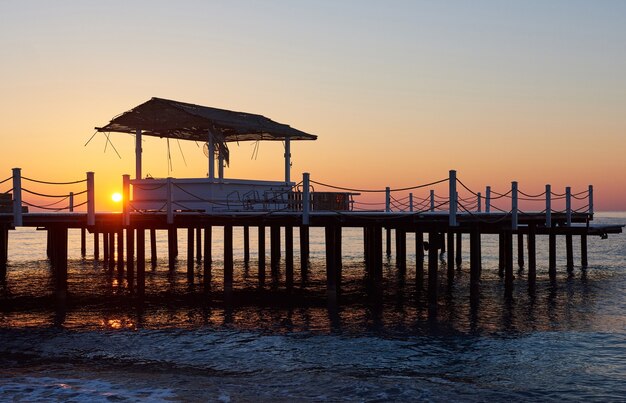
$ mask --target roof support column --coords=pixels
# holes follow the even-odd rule
[[[285,155],[284,153],[285,161],[285,182],[288,183],[290,182],[291,154],[290,149],[290,137],[285,137]]]
[[[208,169],[209,167],[208,175],[209,179],[215,179],[215,172],[214,149],[214,140],[211,131],[209,131],[208,134]]]
[[[223,179],[224,177],[224,156],[222,153],[222,149],[220,146],[219,150],[218,159],[219,168],[218,166],[218,175],[219,179]]]
[[[137,128],[136,133],[136,142],[135,146],[136,160],[136,179],[141,179],[142,177],[142,130]]]

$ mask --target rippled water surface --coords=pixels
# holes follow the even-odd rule
[[[180,232],[179,268],[173,272],[168,271],[165,234],[158,234],[159,257],[155,268],[146,270],[146,300],[142,303],[129,293],[125,277],[94,260],[89,241],[86,259],[80,258],[78,232],[70,232],[69,297],[64,305],[54,299],[54,282],[45,252],[45,232],[26,229],[11,231],[8,274],[0,290],[0,398],[31,401],[165,401],[336,400],[355,401],[483,401],[487,400],[546,401],[580,400],[593,401],[626,401],[626,239],[624,235],[589,239],[589,269],[580,269],[578,251],[575,247],[576,267],[572,276],[565,271],[564,244],[559,243],[558,276],[556,284],[550,284],[547,271],[547,242],[539,236],[537,248],[538,275],[536,292],[528,293],[525,270],[516,273],[513,299],[504,299],[503,281],[497,274],[497,239],[483,235],[483,270],[479,303],[469,303],[469,256],[464,249],[464,263],[452,282],[446,281],[446,263],[441,261],[438,307],[430,310],[423,293],[416,292],[413,238],[410,234],[406,277],[399,275],[393,255],[386,261],[381,295],[367,294],[364,279],[362,230],[343,230],[343,290],[337,306],[326,301],[323,231],[311,229],[311,267],[305,278],[301,277],[297,255],[295,288],[290,294],[285,289],[283,261],[279,276],[268,275],[264,289],[258,288],[256,250],[252,247],[250,265],[244,265],[240,230],[235,229],[235,278],[233,298],[224,299],[222,288],[222,243],[219,228],[214,228],[213,271],[209,293],[203,293],[202,263],[198,262],[191,282],[186,273],[186,232]],[[626,214],[614,213],[596,217],[596,222],[625,223]],[[256,231],[251,231],[251,245],[256,245]]]

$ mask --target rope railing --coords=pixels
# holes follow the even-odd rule
[[[310,182],[318,185],[334,189],[352,192],[367,193],[384,193],[388,190],[384,189],[361,189],[342,187],[311,180]],[[449,178],[445,178],[440,180],[425,184],[408,187],[390,189],[391,192],[395,192],[411,190],[432,186],[445,182],[449,180]]]
[[[87,179],[78,180],[66,182],[55,182],[38,180],[22,176],[21,175],[21,179],[24,180],[32,182],[41,184],[54,185],[69,185],[74,184],[83,183],[87,181]]]
[[[0,180],[0,185],[8,181],[13,179],[13,176],[11,176],[7,178],[1,181]]]

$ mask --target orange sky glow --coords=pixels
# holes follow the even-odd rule
[[[121,160],[100,132],[85,146],[97,126],[102,126],[115,116],[154,97],[261,114],[319,137],[317,141],[292,142],[292,178],[297,182],[305,171],[316,181],[358,189],[377,189],[413,186],[445,178],[451,168],[471,190],[484,192],[487,185],[504,194],[515,179],[524,193],[539,194],[549,182],[557,194],[569,185],[575,193],[594,185],[595,210],[626,210],[626,51],[625,3],[608,1],[598,4],[571,1],[507,3],[482,1],[467,3],[400,2],[393,8],[378,2],[318,2],[310,3],[237,1],[217,4],[189,1],[180,4],[138,1],[95,3],[3,2],[0,6],[0,48],[5,62],[0,65],[0,181],[11,175],[11,168],[21,167],[23,176],[45,181],[71,181],[84,178],[87,171],[95,172],[98,211],[120,210],[110,195],[121,190],[122,174],[134,174],[134,137],[114,132],[109,137]],[[170,142],[171,170],[165,140],[145,137],[143,173],[158,177],[206,177],[207,163],[200,144]],[[276,180],[283,179],[283,150],[281,142],[261,142],[257,158],[253,159],[254,143],[231,144],[231,165],[225,177]],[[83,185],[56,187],[26,182],[23,186],[40,193],[81,192]],[[35,204],[51,202],[31,194],[23,197]],[[363,195],[361,201],[382,201],[382,195]],[[0,185],[0,193],[10,189],[10,182]],[[445,184],[437,193],[447,195]]]

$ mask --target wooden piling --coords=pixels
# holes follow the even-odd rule
[[[250,260],[250,245],[249,230],[249,226],[245,225],[244,227],[243,225],[243,238],[244,260],[244,264],[248,264]]]
[[[107,231],[102,233],[103,253],[103,261],[105,266],[108,265],[109,259],[109,239]]]
[[[275,225],[271,225],[270,228],[270,268],[273,276],[278,274],[279,270],[280,261],[281,253],[280,230],[280,226]]]
[[[265,281],[266,254],[265,226],[258,226],[258,276],[259,286],[263,288]]]
[[[126,230],[126,257],[127,277],[127,281],[128,287],[131,293],[135,291],[133,289],[134,285],[134,260],[135,256],[134,233],[134,229],[129,227]]]
[[[456,234],[456,265],[458,269],[460,269],[462,264],[462,233],[460,232]]]
[[[454,247],[455,245],[454,238],[455,234],[451,231],[447,231],[447,273],[448,281],[452,281],[454,278],[454,271],[455,273],[454,266],[455,251]]]
[[[301,276],[304,280],[307,276],[307,272],[309,263],[310,249],[309,244],[310,240],[309,227],[304,225],[299,227],[300,243],[300,250]]]
[[[530,292],[534,291],[536,283],[536,226],[530,223],[528,231],[528,284]]]
[[[188,280],[193,280],[193,274],[195,261],[194,256],[194,251],[195,243],[194,238],[195,228],[189,227],[187,230],[187,274]]]
[[[583,234],[580,239],[581,241],[581,264],[582,268],[587,268],[588,264],[587,247],[587,235]]]
[[[556,234],[551,230],[549,234],[549,276],[551,280],[556,280]]]
[[[518,245],[518,265],[520,269],[524,267],[525,263],[524,254],[524,234],[521,232],[519,232],[517,238],[518,242],[517,247]]]
[[[233,226],[229,224],[224,226],[224,291],[228,294],[232,293],[233,287],[233,273],[234,269],[233,258]]]
[[[294,273],[294,262],[293,233],[293,226],[285,226],[285,270],[286,286],[288,290],[293,289]]]
[[[391,255],[391,228],[387,227],[385,231],[386,235],[385,240],[386,238],[386,253],[387,257],[390,257]]]
[[[177,230],[176,227],[170,226],[167,231],[168,231],[168,266],[170,270],[174,270],[176,266],[176,263],[178,252]]]
[[[514,275],[513,272],[513,234],[510,230],[504,231],[505,257],[505,296],[510,297],[512,296]]]
[[[8,256],[8,228],[6,225],[0,224],[0,281],[4,281],[6,279]]]
[[[137,246],[136,244],[137,278],[137,295],[141,297],[145,295],[145,228],[137,228],[136,239]]]
[[[196,241],[196,253],[195,258],[196,256],[196,261],[198,262],[202,261],[202,252],[203,248],[202,239],[202,230],[200,226],[196,227],[196,233],[195,237]]]
[[[93,233],[93,242],[94,248],[93,246],[94,252],[93,251],[94,256],[94,260],[99,260],[100,249],[99,246],[99,233],[95,231]]]
[[[571,274],[573,271],[574,266],[573,251],[573,237],[570,233],[565,235],[566,241],[566,262],[567,272]]]
[[[152,228],[149,230],[150,242],[150,252],[151,267],[154,268],[157,266],[157,256],[156,235],[156,229]]]
[[[337,251],[336,244],[341,241],[336,240],[337,232],[334,224],[325,226],[325,236],[326,258],[327,289],[327,291],[329,298],[333,299],[337,297],[339,292],[337,258]]]
[[[55,251],[54,255],[55,259],[54,261],[55,281],[55,292],[57,300],[64,301],[67,296],[67,286],[68,238],[68,228],[60,226],[56,226],[52,229],[53,235],[53,242]]]
[[[406,230],[402,228],[396,228],[395,232],[396,254],[396,266],[402,275],[406,273]]]
[[[428,257],[428,294],[429,304],[432,306],[436,305],[438,296],[438,264],[439,266],[438,258],[438,254],[437,239],[439,234],[431,231],[429,234]]]
[[[86,257],[86,229],[84,228],[80,228],[80,243],[81,241],[80,247],[81,253],[81,257],[84,258]]]
[[[477,225],[471,229],[470,238],[470,298],[475,299],[479,297],[479,289],[481,269],[481,236],[479,227]]]
[[[498,273],[500,277],[504,277],[504,273],[506,265],[506,241],[505,236],[503,232],[499,232],[498,235],[499,240],[498,243],[499,250],[498,269],[499,267]]]
[[[211,281],[212,275],[212,226],[204,226],[204,249],[203,272],[203,278],[204,288],[207,292],[210,288]]]
[[[421,292],[423,288],[424,278],[424,242],[423,233],[420,229],[416,229],[415,234],[416,265],[416,288],[418,292]]]
[[[123,274],[124,266],[124,231],[123,229],[119,229],[116,236],[117,240],[117,266],[118,274]]]
[[[110,271],[112,272],[115,266],[115,232],[112,231],[108,233],[108,239],[109,247],[108,245],[109,253],[109,257],[108,266]]]

